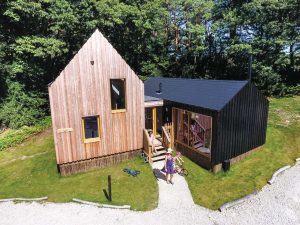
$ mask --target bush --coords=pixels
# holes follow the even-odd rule
[[[274,71],[272,67],[262,65],[262,64],[258,63],[257,64],[253,64],[253,80],[257,87],[261,90],[264,95],[269,96],[283,96],[284,94],[285,85],[282,82],[279,74]]]
[[[12,130],[7,133],[2,137],[0,139],[0,151],[6,149],[6,148],[16,146],[16,145],[21,143],[26,139],[31,136],[40,132],[50,127],[51,127],[51,117],[49,116],[50,117],[46,117],[35,125],[36,126],[24,126],[17,130]]]
[[[300,95],[300,86],[299,84],[296,86],[288,86],[286,91],[286,95],[289,96]]]
[[[31,126],[35,124],[43,117],[44,119],[45,113],[43,108],[46,102],[41,96],[35,93],[29,92],[25,90],[24,86],[17,82],[10,82],[8,89],[8,93],[6,98],[0,106],[0,124],[1,124],[14,129],[17,129],[23,126]]]

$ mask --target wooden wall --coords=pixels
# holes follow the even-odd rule
[[[266,140],[266,136],[268,115],[268,110],[269,102],[253,84],[250,81],[218,114],[217,139],[217,145],[212,153],[212,159],[214,165],[243,154],[264,144]]]
[[[143,148],[144,109],[144,84],[122,58],[102,34],[97,29],[90,38],[51,85],[49,87],[49,93],[51,108],[56,155],[58,164],[67,163],[115,154]],[[126,112],[112,113],[111,107],[110,80],[119,78],[126,78]],[[88,143],[84,144],[82,129],[82,117],[97,115],[100,117],[100,142]],[[71,128],[72,131],[67,131],[61,133],[57,130],[65,128]],[[94,60],[94,66],[90,63]]]

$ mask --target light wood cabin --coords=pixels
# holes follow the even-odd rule
[[[268,101],[250,81],[190,80],[192,79],[152,78],[143,83],[112,46],[97,29],[53,83],[49,85],[49,91],[56,155],[58,167],[62,175],[68,175],[95,167],[102,167],[134,157],[142,150],[146,160],[150,162],[164,160],[167,148],[175,148],[206,169],[217,171],[222,167],[229,168],[230,163],[234,163],[265,143],[268,113]]]
[[[62,174],[66,175],[81,171],[94,166],[102,166],[127,159],[137,154],[137,151],[142,149],[143,145],[144,113],[144,84],[102,34],[97,29],[56,79],[54,82],[49,85],[49,92],[56,156],[57,163]]]

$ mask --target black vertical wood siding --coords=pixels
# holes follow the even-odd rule
[[[268,108],[269,104],[268,101],[253,84],[249,83],[219,112],[217,126],[217,142],[212,161],[213,164],[217,164],[223,162],[224,160],[233,158],[255,148],[264,144],[266,139],[266,135],[268,112]]]
[[[220,112],[212,110],[169,101],[164,101],[164,107],[172,108],[173,107],[213,117],[212,118],[212,135],[211,158],[211,168],[215,165],[223,162],[224,160],[236,157],[264,144],[266,139],[266,134],[269,102],[252,83],[248,83]],[[171,118],[171,113],[167,115]]]

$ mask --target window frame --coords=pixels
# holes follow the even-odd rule
[[[127,84],[126,86],[126,78],[111,78],[110,81],[110,99],[111,97],[110,105],[111,111],[113,114],[116,113],[123,113],[127,111],[127,103],[126,88]],[[111,84],[112,80],[120,80],[124,81],[124,96],[125,104],[125,108],[121,109],[112,109],[112,89]]]
[[[176,132],[174,129],[175,134],[174,135],[174,142],[180,143],[182,145],[190,149],[207,158],[211,159],[212,155],[212,141],[213,137],[212,136],[213,128],[212,124],[213,120],[213,117],[200,113],[187,110],[181,108],[173,107],[172,108],[172,115],[174,115],[176,116],[171,119],[175,127],[176,126]],[[210,141],[209,147],[210,151],[210,152],[208,155],[200,151],[199,151],[193,147],[188,143],[185,143],[184,140],[178,140],[178,127],[180,126],[183,131],[183,129],[184,125],[182,124],[184,123],[183,116],[183,112],[185,112],[189,114],[192,113],[194,113],[205,116],[210,117],[211,122]],[[188,137],[190,134],[190,121],[188,123]],[[180,116],[180,124],[178,124],[178,117]],[[187,117],[189,117],[188,119],[190,120],[190,116]],[[179,112],[180,114],[179,116],[178,114]],[[173,112],[174,110],[174,114]]]
[[[98,142],[100,141],[101,134],[100,136],[100,116],[98,115],[92,115],[90,116],[86,116],[82,117],[82,126],[83,140],[85,144],[87,143],[91,143]],[[89,118],[87,117],[96,117],[97,119],[98,133],[98,137],[92,138],[86,138],[85,131],[85,118]]]

